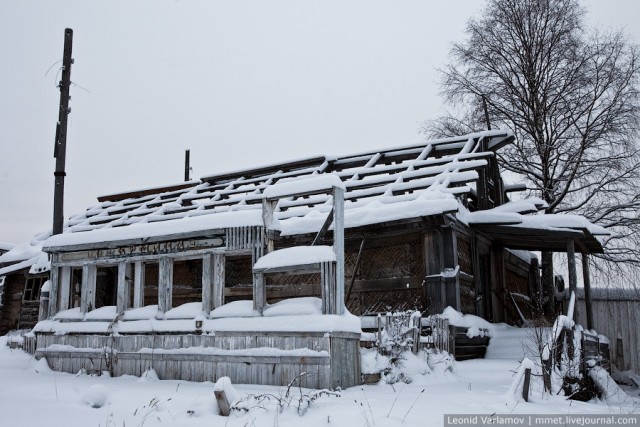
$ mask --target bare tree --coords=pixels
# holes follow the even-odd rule
[[[617,263],[614,268],[640,267],[640,221],[637,213],[640,206],[639,176],[640,152],[637,142],[640,124],[638,47],[619,32],[601,32],[586,28],[584,21],[585,12],[576,0],[489,0],[483,14],[468,21],[465,40],[452,46],[450,63],[442,72],[442,92],[455,113],[425,123],[423,131],[431,136],[443,136],[485,127],[482,97],[484,96],[492,126],[513,131],[517,142],[500,153],[503,167],[526,178],[530,192],[546,201],[548,213],[579,213],[613,233],[606,241],[606,253],[600,260]],[[543,254],[543,274],[551,263],[551,254]],[[547,274],[547,293],[552,285]]]

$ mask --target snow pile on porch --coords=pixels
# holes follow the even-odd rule
[[[297,246],[274,251],[263,256],[254,264],[254,270],[266,270],[283,267],[294,265],[302,265],[336,261],[336,256],[332,246]]]
[[[349,313],[341,315],[322,315],[322,301],[317,297],[304,297],[285,300],[266,306],[261,317],[253,308],[253,302],[249,300],[231,302],[213,310],[207,319],[203,314],[201,302],[188,303],[173,309],[163,314],[158,313],[156,305],[126,310],[121,319],[117,319],[115,306],[107,306],[82,314],[78,307],[57,313],[54,318],[41,321],[34,327],[33,332],[62,334],[73,333],[130,333],[177,332],[192,333],[198,330],[205,334],[213,334],[217,331],[250,332],[268,331],[273,332],[323,332],[330,333],[335,331],[361,333],[360,318]],[[195,320],[202,320],[202,328],[196,329]]]
[[[496,324],[493,324],[478,316],[467,314],[463,314],[449,306],[443,311],[442,316],[448,320],[450,325],[469,328],[467,330],[467,336],[470,338],[477,336],[484,335],[485,331],[487,331],[489,336],[492,336],[492,331],[496,329]]]

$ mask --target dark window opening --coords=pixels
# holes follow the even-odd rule
[[[46,282],[47,278],[46,276],[41,276],[39,277],[31,277],[27,278],[23,295],[23,301],[38,301],[40,296],[41,286]]]
[[[186,303],[197,302],[202,302],[202,259],[192,259],[183,261],[175,261],[173,264],[173,278],[172,301],[172,307],[177,307]]]
[[[82,268],[72,268],[71,271],[70,285],[69,298],[69,308],[75,308],[80,307],[81,301],[82,275]]]
[[[159,265],[156,261],[156,263],[149,262],[144,264],[145,275],[144,286],[144,306],[154,305],[158,305],[158,294],[159,272]]]
[[[245,256],[229,257],[225,257],[225,303],[240,300],[245,300],[252,299],[253,283],[253,276],[252,271],[251,256]]]
[[[117,272],[117,266],[109,266],[107,267],[98,267],[96,275],[95,309],[106,306],[116,306]]]

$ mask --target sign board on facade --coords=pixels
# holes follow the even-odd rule
[[[64,262],[85,259],[124,258],[136,256],[171,254],[203,249],[219,247],[224,246],[224,239],[221,237],[213,238],[170,241],[136,245],[131,245],[114,248],[101,249],[60,254],[60,261]]]

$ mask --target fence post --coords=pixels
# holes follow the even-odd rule
[[[420,339],[421,333],[421,316],[419,315],[417,316],[412,316],[413,340],[412,353],[417,354],[419,350]]]
[[[527,368],[528,369],[525,369],[524,377],[523,392],[522,390],[524,402],[528,402],[530,385],[531,371],[531,369]]]

